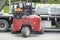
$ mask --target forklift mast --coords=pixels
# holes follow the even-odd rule
[[[23,12],[28,12],[26,13],[30,15],[31,13],[32,15],[32,3],[29,5],[28,6],[26,2],[23,2],[22,7],[23,5],[22,10],[23,8]]]
[[[14,12],[15,14],[14,9],[15,11],[14,4],[17,4],[18,6],[18,4],[22,3],[22,9],[25,15],[31,15],[32,13],[33,8],[32,7],[32,0],[31,0],[29,5],[28,4],[29,2],[26,0],[21,0],[23,1],[20,0],[20,3],[16,2],[16,3],[14,1],[13,6],[13,14]],[[20,6],[21,5],[19,5],[19,6]]]

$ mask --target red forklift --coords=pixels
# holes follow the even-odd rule
[[[41,20],[40,16],[39,16],[33,13],[35,12],[31,11],[35,8],[32,7],[32,0],[31,1],[29,5],[28,6],[26,1],[24,2],[22,2],[22,7],[21,9],[19,3],[16,3],[17,5],[15,9],[13,5],[13,14],[12,12],[13,16],[13,24],[12,22],[13,25],[11,27],[11,33],[15,33],[20,32],[22,33],[22,36],[26,37],[30,35],[31,32],[35,32],[43,34],[44,33],[44,29],[42,25],[41,27]],[[14,3],[13,2],[13,4],[14,4]]]

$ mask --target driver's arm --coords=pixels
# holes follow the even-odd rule
[[[20,8],[16,8],[15,11],[18,12],[22,12],[22,9]]]

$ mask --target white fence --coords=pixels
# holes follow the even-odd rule
[[[59,15],[60,13],[60,4],[36,4],[36,9],[35,10],[37,14],[50,14]]]

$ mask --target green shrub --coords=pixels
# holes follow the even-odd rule
[[[4,13],[8,13],[9,11],[9,6],[4,6],[3,11],[4,9]]]

